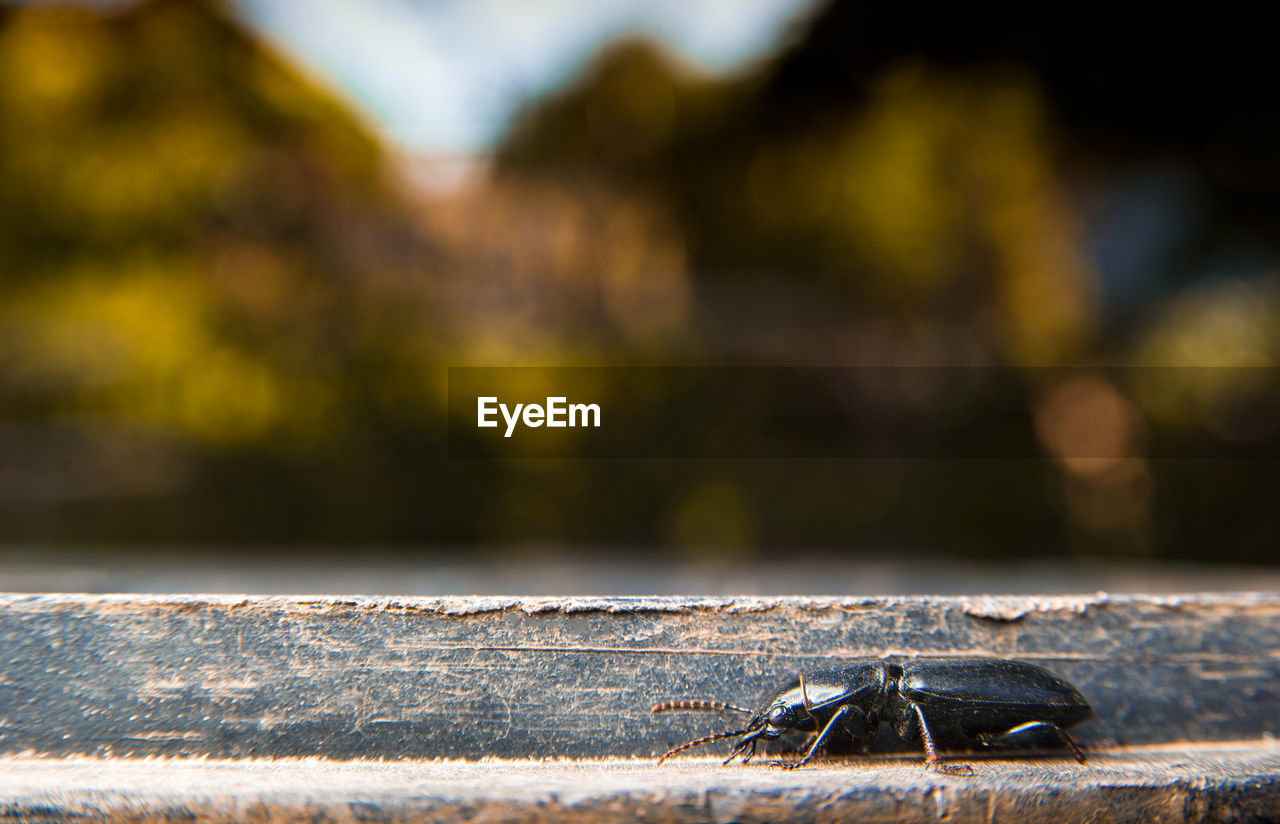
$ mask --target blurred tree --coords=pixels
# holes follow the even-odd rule
[[[151,0],[103,9],[40,3],[7,10],[0,38],[0,100],[0,342],[7,353],[0,366],[5,475],[0,500],[19,521],[35,500],[62,501],[192,495],[195,511],[159,506],[131,525],[89,527],[86,532],[161,533],[190,516],[215,536],[226,509],[252,512],[245,533],[297,533],[299,508],[322,513],[333,490],[317,495],[310,461],[345,453],[345,443],[371,427],[367,401],[407,358],[420,373],[435,365],[426,343],[405,347],[404,340],[430,340],[431,304],[421,288],[408,295],[396,286],[417,269],[428,251],[413,214],[393,187],[384,151],[350,109],[307,79],[212,0]],[[257,508],[258,489],[244,483],[245,474],[274,478],[270,506]],[[394,448],[375,439],[366,461]]]
[[[962,73],[940,73],[922,56],[880,66],[877,74],[842,96],[817,100],[822,81],[795,96],[786,91],[794,72],[825,43],[815,34],[781,59],[738,78],[704,79],[646,40],[624,40],[602,53],[575,84],[527,111],[498,152],[498,169],[508,175],[605,178],[623,191],[664,202],[686,234],[692,268],[702,280],[772,279],[838,296],[847,313],[905,313],[923,318],[990,316],[980,329],[1000,361],[1057,364],[1088,350],[1094,340],[1097,309],[1094,278],[1056,170],[1048,115],[1036,84],[1019,71],[984,66]]]
[[[1274,148],[1280,127],[1280,93],[1270,78],[1268,28],[1244,3],[1155,13],[1140,8],[1014,7],[998,2],[939,8],[931,4],[831,0],[801,26],[777,56],[729,78],[705,78],[644,41],[623,41],[603,53],[566,89],[527,108],[499,150],[499,167],[509,173],[605,175],[619,185],[660,191],[689,234],[692,264],[700,278],[767,274],[786,279],[826,277],[857,304],[924,306],[929,315],[976,296],[993,301],[1005,358],[1044,361],[1091,349],[1100,304],[1135,299],[1124,291],[1141,282],[1140,302],[1150,303],[1207,272],[1224,252],[1255,246],[1273,264],[1280,253],[1280,161]],[[1130,221],[1130,240],[1102,249],[1090,221],[1089,201],[1124,200],[1156,221],[1178,194],[1136,204],[1129,195],[1134,180],[1155,174],[1177,177],[1194,202],[1194,219],[1172,232]],[[1154,233],[1163,245],[1153,278],[1121,265]],[[1056,343],[1026,340],[1027,328],[1055,315]]]
[[[1159,307],[1189,281],[1219,279],[1225,258],[1256,283],[1246,290],[1273,297],[1259,282],[1280,265],[1280,181],[1275,150],[1280,101],[1267,64],[1269,27],[1239,3],[1194,11],[969,4],[955,6],[830,0],[802,25],[777,56],[727,77],[706,77],[646,40],[621,40],[601,52],[568,87],[527,107],[497,152],[497,169],[505,178],[598,179],[667,210],[685,238],[696,299],[693,321],[706,345],[722,355],[785,363],[1002,364],[1026,367],[1115,362],[1206,364],[1167,342],[1195,337],[1217,317],[1211,364],[1237,365],[1230,340],[1273,336],[1275,297],[1250,312],[1229,302],[1217,309],[1164,311]],[[1058,382],[1031,370],[1022,403],[1061,476],[1061,497],[1045,490],[1030,507],[1054,506],[1080,546],[1138,552],[1183,539],[1151,519],[1161,512],[1195,499],[1194,485],[1146,462],[1143,415],[1157,413],[1128,387],[1089,373]],[[1018,484],[1002,485],[988,469],[982,478],[908,477],[895,511],[939,520],[964,517],[937,500],[919,501],[929,488],[983,481],[1008,496]],[[990,407],[979,414],[974,432],[1007,426],[1007,416]],[[1259,474],[1251,470],[1232,483],[1244,500],[1255,500]],[[1275,366],[1280,353],[1270,344],[1252,349],[1251,364]],[[1079,452],[1104,441],[1116,461],[1080,461]],[[1239,536],[1259,534],[1258,518],[1237,518]],[[995,536],[1003,527],[968,524],[960,530]]]
[[[195,541],[660,543],[675,552],[745,558],[763,546],[924,546],[1021,554],[1078,546],[1203,554],[1222,511],[1237,525],[1218,557],[1258,558],[1267,478],[1223,470],[1207,490],[1193,471],[1172,477],[1143,450],[1219,431],[1253,444],[1269,385],[1129,386],[1093,369],[1059,382],[1029,368],[1022,386],[910,416],[924,444],[1044,446],[1044,461],[568,461],[444,459],[444,365],[688,362],[1061,365],[1106,360],[1172,361],[1189,351],[1239,364],[1275,365],[1276,290],[1253,282],[1175,291],[1214,276],[1225,249],[1276,268],[1275,111],[1261,27],[1240,24],[1225,7],[1199,18],[1121,10],[1108,17],[981,5],[941,9],[832,0],[773,57],[728,77],[708,77],[648,39],[614,42],[562,90],[527,107],[495,154],[495,173],[443,196],[408,189],[400,162],[346,104],[251,34],[218,0],[145,0],[127,5],[0,4],[0,530],[8,538]],[[1179,61],[1188,44],[1221,45],[1222,60]],[[1079,461],[1080,444],[1104,444],[1107,461]]]

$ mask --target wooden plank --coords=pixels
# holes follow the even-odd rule
[[[651,756],[724,723],[704,715],[650,716],[653,701],[673,697],[711,697],[752,705],[790,673],[858,657],[988,655],[1041,662],[1079,687],[1093,704],[1098,718],[1076,729],[1086,744],[1226,741],[1276,735],[1280,711],[1280,595],[1257,594],[1150,597],[1101,595],[1051,598],[743,598],[737,599],[299,598],[0,595],[0,644],[6,663],[0,678],[0,754],[249,758],[510,758]]]
[[[0,758],[0,821],[155,822],[199,820],[209,822],[415,822],[465,819],[504,822],[761,822],[772,821],[947,822],[953,824],[1004,822],[1228,822],[1280,820],[1280,748],[1273,742],[1228,745],[1187,745],[1100,753],[1086,767],[1060,760],[1010,759],[979,762],[976,776],[961,778],[926,771],[913,759],[878,757],[849,762],[829,761],[810,769],[786,773],[761,765],[722,767],[713,759],[690,759],[657,767],[650,760],[454,761],[339,762],[322,759],[220,760],[186,759]]]

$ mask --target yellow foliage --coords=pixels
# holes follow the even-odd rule
[[[11,123],[10,127],[37,126],[44,128],[73,125],[85,120],[85,103],[101,88],[112,59],[112,43],[96,24],[96,16],[81,9],[68,7],[49,9],[18,9],[0,35],[0,76],[7,79],[0,87],[0,96],[7,114],[20,117],[23,122]]]
[[[1188,291],[1176,297],[1149,322],[1134,353],[1137,398],[1147,414],[1161,425],[1181,429],[1202,425],[1229,442],[1248,442],[1273,437],[1280,424],[1273,412],[1249,412],[1261,398],[1270,398],[1261,409],[1274,410],[1276,390],[1273,384],[1275,366],[1280,362],[1280,295],[1274,283],[1230,281]]]
[[[10,333],[8,378],[23,394],[62,398],[65,407],[182,434],[214,446],[266,445],[266,439],[284,434],[306,440],[333,434],[337,398],[322,377],[289,368],[265,351],[234,346],[220,333],[207,286],[179,262],[167,261],[120,267],[109,277],[88,273],[56,279],[8,295],[0,323]]]
[[[922,79],[915,64],[908,64],[882,82],[863,117],[856,123],[834,161],[842,180],[840,196],[848,224],[848,236],[875,269],[888,272],[895,282],[882,285],[889,291],[917,295],[934,291],[956,274],[955,263],[963,258],[965,216],[963,192],[956,188],[960,178],[956,143],[966,125],[965,114],[957,104],[956,91]]]
[[[279,379],[267,365],[245,354],[229,349],[216,349],[205,352],[177,378],[174,421],[190,433],[207,442],[227,445],[258,439],[279,422],[285,401]]]
[[[11,365],[19,379],[34,383],[81,386],[91,392],[101,387],[129,383],[144,383],[171,374],[189,362],[197,351],[207,345],[204,312],[204,295],[194,278],[178,276],[161,264],[137,263],[108,277],[93,271],[49,279],[6,297],[5,321],[21,332],[13,336],[20,353]]]
[[[835,217],[845,223],[846,254],[861,256],[871,268],[871,290],[919,299],[938,295],[969,269],[991,273],[997,321],[1007,358],[1022,364],[1052,364],[1068,361],[1091,341],[1097,318],[1096,277],[1081,246],[1070,206],[1060,186],[1039,92],[1026,78],[996,70],[959,74],[934,74],[910,60],[882,77],[865,112],[853,125],[831,161],[841,181]]]

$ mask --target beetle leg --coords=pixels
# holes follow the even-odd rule
[[[978,741],[985,747],[1014,747],[1019,746],[1019,739],[1023,737],[1030,738],[1026,733],[1045,732],[1052,732],[1063,745],[1069,748],[1076,760],[1081,763],[1085,763],[1085,757],[1079,746],[1067,732],[1057,725],[1046,721],[1031,721],[1016,726],[1000,734],[988,734],[978,736]]]
[[[963,764],[945,764],[940,761],[933,737],[920,706],[913,702],[909,704],[914,711],[918,720],[923,744],[926,755],[926,765],[938,772],[953,775],[967,776],[975,774],[971,766]]]
[[[785,769],[797,769],[803,767],[811,760],[835,726],[837,722],[853,709],[851,705],[844,705],[831,717],[807,752],[799,761],[793,762],[778,761],[773,764]]]
[[[745,737],[738,742],[731,751],[729,755],[722,763],[722,765],[727,765],[735,758],[745,753],[750,745],[751,753],[744,758],[744,764],[755,752],[759,737],[763,728],[754,728],[749,728],[743,731]]]
[[[1085,757],[1080,747],[1066,731],[1060,727],[1053,725],[1059,736],[1072,752],[1074,757],[1080,764],[1084,764],[1086,761]]]

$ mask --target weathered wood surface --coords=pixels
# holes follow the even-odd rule
[[[723,767],[711,759],[687,759],[657,767],[650,760],[456,761],[337,762],[320,759],[241,760],[0,758],[0,821],[159,822],[410,822],[443,821],[724,822],[813,821],[998,823],[1029,822],[1256,822],[1280,820],[1280,748],[1273,742],[1229,745],[1190,745],[1098,754],[1086,767],[1060,760],[1016,759],[975,762],[978,774],[963,779],[925,771],[913,758],[862,758],[855,763],[831,761],[801,771],[783,772],[761,765]]]
[[[709,715],[650,715],[647,708],[657,699],[707,696],[752,705],[777,682],[798,670],[865,656],[997,656],[1039,662],[1073,682],[1091,701],[1098,717],[1076,729],[1086,745],[1258,740],[1280,728],[1280,595],[1252,594],[1163,597],[1097,596],[1040,598],[910,598],[578,599],[460,598],[426,599],[0,595],[0,754],[249,758],[505,758],[651,756],[725,723]]]

